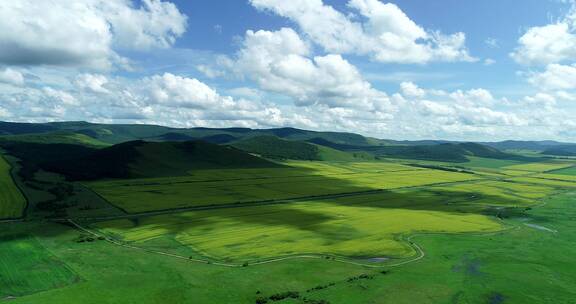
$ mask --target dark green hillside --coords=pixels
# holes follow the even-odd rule
[[[234,143],[232,146],[244,151],[260,155],[267,158],[278,159],[305,160],[330,161],[347,161],[373,159],[374,157],[364,153],[349,153],[323,146],[301,141],[286,140],[273,136],[260,136],[250,138]]]
[[[203,141],[212,143],[217,144],[226,144],[234,141],[238,138],[231,135],[225,134],[219,134],[217,135],[207,136],[202,138],[201,140]]]
[[[24,134],[63,131],[72,132],[85,135],[105,143],[114,144],[130,141],[138,140],[161,141],[171,141],[202,140],[215,143],[228,143],[238,140],[261,136],[274,136],[288,140],[303,141],[319,138],[339,144],[366,146],[383,143],[388,141],[367,138],[359,134],[339,132],[321,132],[290,128],[261,129],[239,128],[206,128],[202,127],[192,128],[174,128],[152,125],[130,124],[100,124],[85,122],[59,122],[39,124],[27,124],[3,122],[0,126],[0,135]]]
[[[54,123],[50,125],[62,130],[71,131],[87,135],[101,141],[113,144],[158,136],[168,133],[173,132],[174,129],[166,127],[151,125],[135,125],[121,124],[115,125],[95,124],[84,122],[71,122],[69,123]]]
[[[499,159],[513,159],[522,157],[502,152],[494,148],[475,143],[442,143],[431,145],[406,145],[368,146],[360,146],[334,143],[321,138],[315,138],[308,141],[315,144],[324,146],[343,151],[354,152],[365,152],[380,157],[427,160],[453,162],[467,162],[469,156]]]
[[[34,171],[41,169],[61,174],[70,180],[91,180],[113,178],[129,178],[171,176],[185,175],[191,170],[200,169],[276,167],[279,165],[227,146],[221,146],[200,141],[178,142],[154,142],[132,141],[101,149],[92,148],[78,145],[55,144],[19,143],[7,143],[2,145],[7,152],[22,160],[25,167],[22,173],[30,177]]]
[[[174,132],[170,132],[153,139],[157,139],[160,141],[188,141],[193,140],[195,139],[191,136],[184,134]]]
[[[505,159],[514,158],[515,156],[501,151],[495,148],[494,148],[476,143],[462,143],[458,144],[452,144],[455,146],[463,150],[463,152],[471,156],[499,159]]]
[[[36,133],[49,132],[58,130],[57,128],[44,124],[24,123],[4,122],[0,122],[0,135],[12,135],[32,133]]]
[[[521,150],[544,151],[550,149],[556,148],[562,146],[567,146],[571,144],[554,141],[522,141],[506,140],[508,141],[497,142],[493,142],[481,143],[501,150]]]
[[[211,135],[199,138],[194,137],[183,133],[174,132],[170,132],[160,136],[147,139],[153,141],[175,141],[173,142],[182,141],[201,140],[207,142],[217,144],[224,144],[232,142],[238,139],[237,137],[227,134],[221,134]]]
[[[441,145],[423,146],[393,146],[383,147],[374,152],[377,156],[386,157],[408,159],[430,160],[452,162],[468,162],[467,155],[474,155],[463,149],[457,145],[451,144],[439,144]]]
[[[315,138],[319,138],[335,143],[339,144],[360,145],[371,145],[370,141],[365,137],[361,135],[352,133],[332,132],[320,132],[304,130],[292,128],[279,128],[277,129],[273,129],[263,130],[261,131],[284,139],[295,140],[303,140],[301,141],[309,140]]]
[[[316,137],[307,140],[307,142],[331,148],[338,150],[347,151],[360,151],[373,152],[382,149],[382,146],[370,146],[356,145],[340,143],[336,143],[320,137]]]
[[[274,136],[260,136],[247,139],[233,144],[234,147],[247,152],[261,155],[266,158],[283,159],[306,160],[321,160],[318,147],[310,143],[284,140]]]
[[[498,159],[518,159],[523,157],[502,152],[494,148],[474,143],[460,143],[458,144],[447,143],[428,146],[393,146],[383,147],[375,153],[380,156],[413,159],[430,160],[452,162],[465,162],[469,161],[468,156]]]
[[[245,150],[275,158],[307,159],[314,160],[323,159],[321,155],[323,151],[334,156],[336,152],[369,153],[374,156],[460,162],[465,162],[467,156],[474,156],[503,159],[514,157],[499,150],[521,150],[550,151],[550,153],[565,156],[574,154],[563,147],[571,145],[553,141],[510,141],[476,144],[462,143],[437,140],[401,141],[368,138],[358,134],[339,132],[321,132],[290,128],[261,129],[239,128],[174,128],[152,125],[128,124],[100,124],[84,122],[61,122],[38,124],[0,122],[0,135],[29,135],[34,137],[21,137],[15,141],[50,143],[81,144],[100,146],[139,140],[162,142],[180,142],[194,140],[200,140],[217,144],[225,144],[238,143],[260,137],[274,137],[293,142],[307,142],[314,145],[281,143],[284,150],[278,148],[262,150],[257,147],[245,148]],[[321,148],[314,148],[315,145],[332,148],[328,150]],[[350,157],[350,153],[345,157],[341,154],[335,158]],[[48,138],[43,138],[45,134]]]
[[[548,149],[542,152],[542,154],[548,155],[561,156],[576,156],[576,145],[568,145],[564,146],[560,146],[553,148]]]
[[[67,131],[56,131],[58,132],[36,133],[13,135],[8,135],[0,136],[0,142],[24,142],[31,143],[54,144],[70,144],[83,145],[97,147],[102,147],[110,145],[84,134]]]

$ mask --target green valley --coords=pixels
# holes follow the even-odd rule
[[[0,283],[0,302],[21,303],[60,303],[72,298],[85,303],[190,303],[368,303],[378,301],[401,303],[504,303],[549,302],[552,291],[559,303],[572,297],[572,284],[575,274],[559,266],[571,250],[570,215],[575,212],[576,182],[570,171],[576,164],[572,159],[513,154],[478,144],[441,144],[448,162],[410,154],[396,157],[382,152],[383,147],[397,147],[398,151],[433,151],[435,146],[397,146],[366,140],[363,144],[354,136],[341,136],[339,144],[324,146],[301,137],[307,132],[253,131],[288,136],[290,140],[273,135],[247,137],[230,143],[211,143],[197,139],[164,141],[160,138],[176,139],[174,135],[97,145],[93,140],[53,141],[60,137],[20,134],[6,136],[0,143],[5,152],[5,196],[0,204],[7,220],[0,220]],[[231,131],[212,131],[210,136],[221,136]],[[530,273],[524,276],[514,277],[520,270]],[[139,127],[132,132],[157,129]],[[545,241],[556,247],[547,251]],[[189,134],[206,130],[180,131]],[[130,292],[135,283],[142,287]]]

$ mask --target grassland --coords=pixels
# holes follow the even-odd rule
[[[133,213],[192,207],[227,207],[209,210],[205,208],[183,212],[115,220],[98,223],[94,227],[113,238],[144,247],[160,238],[167,238],[189,248],[200,257],[233,262],[266,260],[274,257],[304,254],[327,254],[353,258],[363,256],[402,259],[417,254],[402,237],[418,232],[439,233],[458,233],[496,231],[503,229],[502,225],[486,214],[501,214],[500,208],[530,207],[565,186],[570,181],[541,179],[539,170],[559,166],[554,162],[527,164],[519,169],[511,170],[508,165],[496,170],[492,163],[481,169],[493,171],[493,174],[475,174],[446,171],[440,166],[436,169],[423,168],[388,162],[349,162],[327,163],[290,161],[285,168],[222,170],[197,170],[186,176],[167,178],[124,180],[90,183],[90,187],[109,201],[123,209]],[[502,174],[509,171],[522,172],[522,176]]]
[[[406,265],[401,269],[393,270],[387,275],[348,284],[342,284],[315,292],[311,298],[327,300],[331,303],[538,303],[572,303],[576,296],[576,272],[569,265],[573,265],[572,258],[576,250],[571,244],[576,237],[572,218],[576,215],[575,193],[568,193],[546,200],[546,207],[536,208],[518,218],[506,220],[508,224],[518,227],[501,234],[483,235],[424,235],[414,239],[426,249],[429,255],[422,262]],[[525,223],[530,223],[535,227],[548,227],[551,231],[532,228]]]
[[[0,155],[0,219],[13,218],[18,218],[22,216],[26,205],[26,199],[16,185],[12,177],[10,164]]]
[[[54,257],[45,249],[40,244],[35,238],[25,235],[0,236],[0,302],[3,298],[12,297],[17,297],[29,294],[61,287],[65,286],[72,283],[78,279],[75,274],[68,269],[65,265]]]
[[[537,172],[546,172],[553,171],[565,168],[571,167],[574,165],[572,161],[559,160],[557,161],[553,160],[548,161],[532,163],[515,165],[510,166],[506,166],[505,169],[510,170],[520,171]]]
[[[470,303],[474,304],[497,303],[571,303],[576,296],[576,274],[570,266],[576,249],[572,244],[576,238],[573,221],[576,214],[575,194],[567,193],[547,200],[544,207],[535,208],[516,218],[504,219],[505,224],[516,228],[493,234],[434,234],[418,235],[413,239],[427,252],[424,259],[398,267],[385,268],[386,273],[382,274],[380,269],[374,269],[322,259],[298,259],[245,267],[231,268],[196,263],[112,245],[104,241],[77,243],[79,232],[66,226],[47,223],[37,226],[22,227],[39,236],[46,247],[84,279],[81,283],[13,299],[8,303],[21,304],[45,304],[68,303],[72,299],[80,303],[94,304],[121,303],[225,303],[254,304],[256,299],[290,291],[298,292],[301,298],[282,301],[276,303],[307,303],[323,300],[333,304],[394,303]],[[162,248],[180,248],[184,255],[187,249],[160,237],[154,241]],[[548,228],[558,233],[528,227],[526,223]]]
[[[272,176],[267,175],[270,169],[257,170],[251,169],[245,173],[240,170],[233,171],[227,176],[218,172],[219,180],[215,180],[214,170],[195,171],[194,175],[189,177],[124,180],[88,183],[87,186],[115,205],[131,213],[168,209],[241,203],[331,195],[387,189],[386,190],[443,183],[473,180],[478,179],[475,175],[409,167],[395,164],[375,164],[373,168],[361,163],[347,165],[343,163],[337,165],[321,164],[310,162],[290,162],[294,166],[298,166],[299,170],[287,169],[286,174],[282,173],[281,169],[274,169]],[[237,174],[241,176],[254,175],[262,178],[238,178]]]
[[[543,198],[555,192],[555,188],[544,185],[531,185],[510,181],[501,181],[490,180],[472,183],[458,184],[434,187],[430,188],[448,191],[467,193],[470,195],[470,203],[480,205],[505,206],[526,206],[534,203],[534,200]]]
[[[142,218],[137,221],[121,220],[98,223],[100,230],[125,241],[140,243],[169,234],[178,242],[190,247],[205,256],[232,261],[256,260],[304,253],[327,254],[351,257],[384,257],[404,258],[417,254],[398,237],[416,232],[443,232],[452,233],[494,231],[502,229],[501,224],[483,215],[461,210],[445,205],[446,200],[465,200],[468,196],[448,193],[441,195],[431,192],[400,191],[361,195],[322,201],[307,201],[284,205],[274,205],[189,212],[181,213],[177,216],[167,215]]]
[[[518,165],[523,163],[522,162],[513,160],[501,159],[482,158],[469,156],[470,161],[465,163],[461,164],[462,166],[471,167],[489,168],[496,169],[508,166]]]
[[[86,135],[77,133],[61,131],[61,132],[44,133],[32,134],[12,135],[8,135],[0,136],[0,142],[12,142],[31,143],[54,144],[74,144],[90,146],[95,147],[105,147],[110,145],[100,141]]]
[[[298,293],[298,298],[268,303],[416,303],[568,303],[576,296],[576,274],[567,267],[576,251],[571,245],[576,239],[572,220],[576,212],[575,195],[561,192],[576,188],[574,176],[554,174],[559,162],[553,160],[522,167],[515,163],[473,167],[474,173],[451,172],[449,164],[437,163],[438,169],[420,168],[397,162],[285,162],[286,167],[224,170],[192,170],[185,176],[105,181],[85,184],[112,203],[133,213],[80,220],[81,225],[96,233],[106,235],[110,240],[77,241],[86,238],[86,232],[66,225],[42,222],[25,226],[11,235],[32,235],[36,237],[4,239],[5,246],[17,246],[18,242],[34,240],[53,254],[51,261],[62,261],[83,280],[74,284],[64,278],[60,286],[44,287],[39,282],[22,289],[27,296],[13,299],[11,303],[64,303],[70,299],[83,303],[255,303],[256,299],[290,291]],[[234,265],[247,267],[224,267],[221,262]],[[198,258],[211,264],[197,263]],[[157,210],[162,212],[138,214]],[[196,209],[169,209],[203,207]]]
[[[576,166],[572,166],[572,167],[565,168],[548,172],[552,174],[563,175],[576,176]]]

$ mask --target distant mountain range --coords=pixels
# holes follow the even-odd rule
[[[23,173],[43,169],[60,173],[73,180],[85,180],[105,178],[125,178],[183,174],[196,168],[229,168],[279,166],[270,160],[294,159],[299,160],[336,161],[370,160],[384,158],[427,160],[461,163],[469,161],[470,156],[498,159],[518,159],[527,157],[513,152],[530,150],[544,155],[576,156],[576,144],[547,141],[511,141],[470,143],[432,140],[414,141],[398,141],[372,138],[352,133],[311,131],[292,128],[262,129],[236,128],[174,128],[152,125],[102,124],[83,122],[26,123],[0,122],[0,147],[24,161],[28,167]]]

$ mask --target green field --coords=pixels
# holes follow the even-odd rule
[[[435,234],[418,235],[412,239],[425,250],[426,255],[423,259],[397,267],[386,267],[387,274],[380,274],[381,269],[375,269],[323,259],[297,259],[244,267],[227,267],[203,264],[122,247],[103,241],[82,244],[72,241],[82,234],[73,228],[48,223],[38,227],[26,227],[33,233],[42,235],[44,245],[82,277],[83,281],[69,286],[14,299],[8,303],[27,304],[43,303],[47,304],[66,303],[72,298],[77,302],[92,304],[113,303],[240,303],[253,304],[257,298],[290,291],[298,292],[301,299],[280,301],[276,303],[305,303],[302,298],[328,301],[332,303],[422,303],[426,304],[447,303],[498,303],[498,299],[504,299],[504,303],[570,303],[576,296],[576,274],[570,266],[576,250],[572,245],[576,237],[572,218],[576,215],[576,193],[568,193],[546,200],[546,206],[534,209],[518,217],[504,220],[505,224],[516,228],[493,234],[471,234],[451,235]],[[157,248],[179,248],[177,244],[156,239]],[[181,254],[186,254],[188,249],[180,248]]]
[[[572,166],[567,168],[556,170],[550,172],[548,172],[552,174],[563,175],[576,176],[576,166]]]
[[[520,171],[537,172],[546,172],[553,171],[565,168],[572,167],[574,163],[570,161],[560,160],[556,161],[552,160],[551,161],[532,163],[507,166],[503,169]]]
[[[501,223],[475,212],[477,208],[457,208],[445,205],[444,201],[465,201],[468,196],[449,193],[442,194],[422,191],[405,191],[363,195],[320,201],[306,201],[291,204],[236,208],[179,213],[178,216],[166,215],[142,218],[138,221],[121,220],[99,223],[96,227],[124,241],[140,243],[166,235],[170,235],[181,244],[188,246],[205,256],[232,261],[265,259],[274,257],[308,253],[321,254],[330,254],[349,257],[383,257],[406,258],[417,253],[397,236],[420,232],[443,232],[452,233],[494,231],[502,229]]]
[[[194,175],[189,177],[121,180],[88,183],[87,186],[115,205],[131,213],[167,209],[229,204],[320,196],[370,191],[382,189],[393,189],[478,179],[476,175],[417,168],[393,164],[381,164],[375,163],[372,169],[366,164],[347,164],[341,163],[336,165],[320,164],[309,162],[290,162],[294,166],[298,166],[299,170],[291,169],[251,169],[245,174],[242,169],[228,172],[228,176],[222,173],[215,175],[213,170],[196,170]],[[259,177],[250,178],[251,174]],[[282,170],[287,170],[285,175]]]
[[[109,202],[127,211],[100,215],[107,210],[102,201],[84,214],[94,214],[94,218],[74,217],[80,210],[67,213],[80,227],[62,221],[12,225],[0,243],[0,284],[10,287],[0,294],[0,302],[11,295],[10,303],[65,303],[71,299],[81,303],[256,303],[256,299],[291,292],[298,297],[267,303],[359,303],[568,303],[576,297],[576,274],[567,267],[576,251],[571,244],[576,240],[572,219],[576,213],[576,194],[569,192],[576,188],[574,176],[558,174],[552,169],[571,164],[561,161],[517,164],[478,161],[470,173],[454,172],[458,167],[436,162],[433,168],[416,167],[430,162],[326,162],[288,161],[278,168],[192,170],[183,176],[99,181],[83,183]],[[16,270],[29,269],[31,263],[43,265],[33,272]]]
[[[194,171],[190,176],[183,177],[101,182],[88,184],[96,191],[113,203],[131,212],[157,210],[151,205],[162,197],[162,206],[172,201],[175,207],[191,207],[231,204],[214,210],[199,210],[136,218],[114,220],[99,223],[93,226],[114,239],[140,246],[146,246],[160,238],[167,238],[191,249],[200,257],[231,262],[264,260],[277,257],[304,254],[329,254],[348,258],[367,257],[407,258],[416,254],[403,238],[415,232],[455,233],[497,231],[505,228],[487,214],[497,214],[502,207],[530,207],[542,199],[558,191],[566,183],[537,185],[529,181],[537,177],[528,177],[528,183],[512,178],[504,181],[505,175],[479,175],[421,168],[385,162],[335,163],[289,162],[292,168]],[[242,202],[263,202],[257,205],[237,204]],[[188,199],[196,204],[177,204]],[[526,175],[539,173],[522,171]]]
[[[462,166],[471,167],[491,168],[494,169],[520,164],[522,163],[519,161],[511,160],[495,159],[475,157],[468,157],[470,161],[465,163],[461,164]]]
[[[13,218],[17,218],[21,217],[26,206],[26,199],[16,185],[11,174],[11,167],[4,158],[0,154],[0,219]]]
[[[35,238],[25,235],[16,235],[4,236],[0,235],[0,302],[3,298],[12,297],[17,297],[38,292],[62,287],[72,283],[78,279],[74,273],[65,265],[50,254]]]

